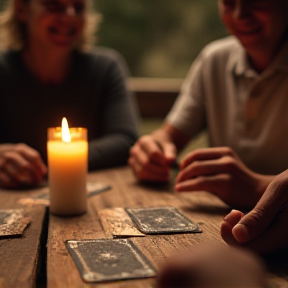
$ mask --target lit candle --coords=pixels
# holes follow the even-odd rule
[[[87,133],[87,129],[83,128],[69,128],[66,118],[63,118],[62,123],[62,127],[48,128],[48,140],[47,145],[49,177],[50,199],[50,212],[57,215],[66,216],[80,215],[85,213],[87,210],[87,199],[86,184],[88,152]]]

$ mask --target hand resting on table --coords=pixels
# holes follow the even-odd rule
[[[21,144],[4,144],[0,145],[0,186],[4,188],[21,188],[36,185],[43,181],[44,176],[47,172],[46,166],[41,158],[40,154],[35,150],[25,144],[19,143]]]

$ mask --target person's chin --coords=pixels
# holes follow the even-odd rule
[[[235,35],[239,40],[246,49],[246,46],[259,46],[262,42],[263,44],[262,38],[263,38],[260,32],[261,31],[254,31],[254,32],[247,33],[249,32],[243,33],[235,33]]]
[[[260,37],[240,37],[238,38],[242,45],[246,50],[248,50],[252,48],[257,49],[261,48],[263,46],[263,42]]]
[[[76,45],[75,41],[58,40],[54,41],[56,40],[52,41],[53,46],[56,48],[66,49],[68,50],[73,49]]]

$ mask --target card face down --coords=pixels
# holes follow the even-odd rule
[[[153,208],[126,208],[127,213],[128,213],[136,226],[142,233],[147,234],[161,234],[184,233],[197,233],[202,232],[199,227],[187,218],[174,207],[157,207]]]
[[[145,256],[141,252],[135,244],[129,239],[102,239],[98,240],[85,240],[83,241],[69,240],[65,243],[68,250],[73,259],[76,266],[82,278],[86,282],[99,282],[119,280],[130,279],[154,277],[156,274],[155,269]]]

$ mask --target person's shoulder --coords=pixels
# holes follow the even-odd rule
[[[230,36],[214,41],[205,46],[200,53],[194,63],[193,67],[197,67],[203,71],[206,75],[208,71],[224,71],[227,67],[231,65],[231,62],[235,57],[239,51],[239,49],[242,49],[240,44],[237,39],[233,36]]]
[[[239,43],[237,39],[233,36],[230,36],[216,40],[213,41],[204,47],[201,53],[202,58],[207,59],[219,59],[228,58],[234,50],[239,48]]]
[[[111,48],[109,48],[97,46],[97,47],[92,48],[89,50],[82,53],[80,54],[83,56],[93,61],[99,61],[110,62],[117,61],[120,56],[120,53],[117,51]]]
[[[104,69],[116,69],[117,66],[125,75],[129,74],[126,62],[123,56],[117,51],[111,48],[103,47],[98,46],[84,53],[80,54],[81,61],[86,63],[92,67],[96,67]]]
[[[120,52],[112,48],[105,47],[101,46],[97,46],[90,50],[91,55],[95,55],[94,56],[109,60],[118,61],[123,58],[123,57]]]

